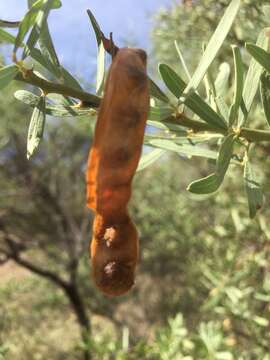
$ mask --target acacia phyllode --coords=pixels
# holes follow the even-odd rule
[[[131,186],[133,177],[137,168],[141,153],[146,122],[149,109],[149,94],[148,79],[146,73],[146,53],[140,49],[121,48],[114,57],[109,72],[105,86],[104,96],[101,102],[96,125],[93,144],[89,154],[87,170],[87,206],[95,211],[93,230],[93,236],[90,248],[90,254],[92,261],[93,278],[98,288],[105,294],[109,296],[118,296],[127,292],[134,285],[135,272],[138,256],[138,233],[128,213],[127,207],[131,194]]]

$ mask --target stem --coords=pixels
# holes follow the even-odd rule
[[[43,92],[47,94],[50,93],[55,93],[75,98],[80,100],[88,105],[95,107],[95,108],[99,106],[101,100],[98,96],[79,90],[70,87],[65,85],[52,82],[39,77],[31,70],[27,70],[23,73],[19,73],[15,78],[16,80],[25,82],[32,85],[36,86],[43,90]]]
[[[190,128],[196,132],[201,131],[205,131],[219,133],[225,135],[229,132],[228,131],[208,124],[201,121],[195,120],[189,118],[183,114],[179,114],[176,118],[169,118],[168,122],[176,123],[184,127]],[[270,131],[264,130],[257,130],[243,127],[240,130],[239,136],[245,139],[250,142],[261,142],[266,141],[270,142]]]
[[[101,102],[101,98],[95,95],[79,90],[73,88],[62,84],[54,83],[50,81],[43,79],[38,76],[31,70],[24,70],[24,72],[17,75],[15,79],[38,87],[43,90],[44,93],[55,93],[70,97],[72,97],[82,101],[83,105],[88,106],[95,108],[98,108]],[[223,129],[198,120],[192,119],[182,113],[174,117],[167,118],[167,122],[178,124],[182,126],[190,129],[196,132],[203,131],[218,133],[225,135],[229,132]],[[261,142],[265,141],[270,142],[270,131],[264,130],[256,130],[248,128],[240,128],[239,136],[245,139],[250,142]]]

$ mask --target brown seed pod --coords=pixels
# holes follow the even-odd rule
[[[135,271],[138,255],[138,238],[136,229],[128,214],[127,205],[131,195],[131,183],[140,158],[146,121],[149,108],[149,92],[146,71],[146,55],[143,50],[123,48],[119,50],[113,59],[105,87],[104,97],[101,103],[96,126],[93,145],[89,155],[87,171],[87,206],[96,212],[94,223],[91,250],[94,280],[101,291],[110,296],[117,296],[123,294],[131,288],[134,282]]]

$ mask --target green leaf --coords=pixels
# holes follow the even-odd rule
[[[12,35],[6,31],[1,28],[0,29],[0,42],[8,43],[12,44],[16,44],[15,43],[16,38]]]
[[[26,44],[22,57],[22,59],[26,58],[30,53],[32,48],[34,48],[40,36],[42,31],[43,31],[44,25],[46,26],[48,16],[51,9],[54,8],[55,2],[54,0],[43,0],[43,4],[41,8],[38,12],[35,18],[32,30]],[[36,5],[34,4],[30,10],[29,11]],[[60,4],[61,6],[61,1]]]
[[[188,81],[191,79],[191,76],[188,69],[183,56],[178,44],[176,40],[174,41],[175,47],[177,52],[181,63],[186,74]]]
[[[163,130],[167,132],[173,132],[177,134],[187,136],[188,134],[187,130],[179,125],[172,123],[164,121],[161,122],[157,121],[148,120],[147,122],[147,126],[148,125],[158,128],[158,129]]]
[[[140,171],[151,165],[163,155],[167,151],[160,149],[155,149],[143,155],[140,160],[139,163],[137,170],[138,171]]]
[[[38,106],[34,108],[32,115],[28,131],[27,146],[27,158],[30,159],[30,158],[38,148],[38,147],[43,136],[46,115],[45,114],[45,109],[46,105],[45,96],[41,96],[37,105]]]
[[[0,68],[0,89],[2,89],[8,85],[15,77],[18,74],[19,70],[17,66],[15,65],[10,65]]]
[[[215,81],[215,87],[217,96],[225,96],[227,92],[229,80],[230,72],[230,65],[226,62],[225,62],[220,65],[218,74]]]
[[[42,31],[39,38],[39,43],[41,51],[41,52],[45,58],[46,58],[52,63],[55,68],[55,72],[61,74],[61,72],[59,68],[60,66],[59,60],[50,34],[47,21],[45,21],[43,27]]]
[[[150,107],[150,112],[149,110],[148,118],[149,120],[160,121],[171,118],[173,114],[174,111],[175,110],[170,107],[165,107]]]
[[[168,103],[170,102],[169,98],[167,96],[158,86],[150,77],[148,77],[150,90],[150,95],[155,98],[163,102]]]
[[[165,64],[159,64],[159,65],[158,69],[162,79],[165,84],[172,94],[177,98],[179,98],[182,94],[185,88],[185,83],[175,71],[167,65]]]
[[[97,95],[101,95],[103,91],[105,80],[105,49],[102,42],[98,45],[97,63],[97,67],[96,84],[96,93]]]
[[[64,84],[66,84],[66,85],[79,90],[83,90],[83,89],[77,80],[78,79],[76,79],[62,66],[60,66],[61,73],[64,80]]]
[[[93,28],[96,36],[97,43],[100,44],[102,40],[102,32],[98,23],[92,12],[88,9],[87,12],[88,15]]]
[[[99,25],[94,16],[90,10],[87,10],[88,15],[95,33],[97,44],[98,49],[97,58],[97,72],[96,87],[96,91],[97,95],[101,94],[103,90],[105,79],[105,51],[104,46],[102,40],[102,32]]]
[[[201,81],[204,77],[207,70],[215,58],[225,39],[238,12],[242,0],[232,0],[230,4],[226,10],[215,31],[211,38],[201,59],[198,66],[195,71],[184,92],[186,95],[192,90],[196,90]]]
[[[262,48],[253,44],[249,43],[246,44],[246,49],[259,64],[264,67],[267,72],[270,73],[270,53],[269,53]]]
[[[188,156],[192,156],[203,157],[212,159],[216,159],[217,155],[218,154],[214,151],[210,150],[206,148],[192,145],[188,145],[184,143],[183,145],[174,143],[174,140],[160,139],[154,139],[146,142],[146,144],[155,147],[174,152]],[[186,139],[183,140],[186,141]]]
[[[198,180],[196,180],[189,184],[187,188],[188,191],[197,194],[208,194],[217,191],[220,186],[222,182],[222,180],[214,173],[208,176]]]
[[[91,108],[78,108],[66,105],[51,105],[47,104],[45,110],[47,115],[49,115],[57,117],[63,117],[84,116],[94,115],[97,112]],[[40,98],[32,93],[28,91],[23,90],[19,90],[14,93],[15,98],[32,107],[40,107],[39,102]]]
[[[30,29],[35,23],[37,16],[39,12],[42,8],[44,4],[44,0],[37,0],[33,5],[26,14],[20,23],[19,30],[16,39],[14,49],[14,53],[16,53],[17,49],[21,46],[26,35]],[[61,5],[61,1],[59,0],[53,0],[52,3],[51,8],[55,9],[60,7]]]
[[[254,218],[255,217],[258,210],[262,208],[263,204],[263,194],[260,185],[257,180],[254,173],[250,162],[248,158],[246,158],[244,169],[244,182],[247,198],[248,199],[249,213],[250,218]]]
[[[260,89],[261,97],[262,102],[266,118],[267,121],[270,126],[270,74],[268,74],[265,72],[263,72],[261,76],[261,85]]]
[[[241,56],[240,49],[236,46],[232,46],[234,60],[235,78],[234,96],[233,103],[230,109],[229,120],[229,126],[233,125],[237,117],[239,109],[241,104],[243,91],[244,81],[244,67]]]
[[[243,100],[248,114],[251,108],[251,107],[259,86],[260,81],[260,77],[262,73],[263,69],[261,65],[252,57],[249,67],[247,75],[245,80],[243,92]],[[256,44],[264,49],[268,49],[269,39],[267,34],[269,29],[265,27],[260,33]],[[238,117],[238,126],[241,127],[246,123],[247,118],[241,110]]]
[[[187,190],[193,193],[200,194],[207,194],[212,193],[218,190],[223,181],[231,160],[233,150],[233,146],[235,139],[235,135],[230,133],[224,140],[221,146],[217,160],[215,173],[211,174],[208,176],[198,180],[193,181],[188,187]]]
[[[184,104],[190,108],[191,110],[203,120],[211,125],[213,125],[222,129],[226,129],[227,127],[225,122],[223,118],[218,114],[195,92],[191,92],[184,100]],[[185,82],[181,78],[175,71],[165,64],[159,64],[159,70],[160,74],[164,82],[170,91],[178,98],[181,96],[183,91],[186,86]]]
[[[50,59],[44,56],[39,49],[35,48],[34,47],[31,51],[31,57],[46,69],[52,74],[58,78],[59,74],[59,70],[60,70],[61,75],[62,79],[62,82],[66,85],[79,90],[83,90],[79,83],[64,67],[60,65],[59,69],[51,62]]]

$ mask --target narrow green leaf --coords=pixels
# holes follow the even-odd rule
[[[184,145],[177,144],[173,141],[175,140],[160,139],[152,139],[154,140],[150,140],[145,144],[155,147],[174,152],[188,156],[192,156],[203,157],[212,159],[216,159],[217,158],[217,154],[216,152],[203,147],[191,145],[183,144]]]
[[[197,115],[203,120],[211,125],[213,125],[222,129],[227,129],[227,125],[224,119],[209,106],[197,93],[193,92],[185,99],[184,103],[187,106]]]
[[[90,10],[86,10],[95,33],[97,44],[98,51],[97,54],[97,72],[96,87],[96,91],[97,95],[101,95],[101,94],[103,90],[105,78],[105,51],[102,40],[102,32],[98,23],[94,16]]]
[[[218,114],[195,92],[191,92],[184,100],[184,104],[188,107],[197,115],[203,120],[208,123],[212,125],[216,126],[222,129],[226,129],[227,126],[223,118]],[[184,89],[186,85],[185,83],[177,73],[166,64],[159,64],[159,70],[160,74],[165,84],[172,93],[178,98],[181,96]]]
[[[263,204],[263,194],[260,185],[257,180],[254,173],[251,165],[248,158],[246,158],[244,169],[244,183],[248,201],[250,219],[255,217],[258,210],[262,208]]]
[[[270,74],[263,72],[261,76],[261,84],[260,88],[261,98],[265,114],[268,124],[270,125]]]
[[[148,120],[161,121],[172,117],[173,113],[174,110],[170,107],[150,107],[150,110],[148,116]]]
[[[45,0],[37,0],[33,5],[28,11],[20,23],[19,28],[19,30],[16,39],[14,49],[14,53],[16,53],[17,49],[21,46],[26,35],[30,29],[34,24],[36,20],[37,16],[39,12],[42,8]],[[61,1],[59,0],[53,0],[52,3],[51,8],[55,9],[60,7],[61,5]]]
[[[232,46],[232,48],[234,60],[235,78],[234,95],[233,103],[230,110],[229,119],[229,126],[233,125],[237,117],[239,109],[241,104],[243,91],[244,81],[244,67],[241,56],[240,49],[236,46]]]
[[[176,40],[174,41],[175,47],[177,52],[181,63],[183,67],[184,71],[186,74],[188,81],[191,79],[191,76],[188,69],[183,56],[178,44]]]
[[[47,21],[45,21],[39,38],[39,43],[41,51],[44,57],[48,58],[55,68],[55,71],[60,74],[60,68],[59,70],[60,65],[58,57],[51,37]]]
[[[226,62],[225,62],[220,65],[218,74],[215,81],[215,87],[217,96],[225,96],[227,92],[229,80],[230,72],[230,65]]]
[[[150,90],[150,95],[155,98],[163,102],[168,103],[170,102],[169,98],[167,96],[159,87],[150,77],[148,77]]]
[[[185,83],[175,71],[167,65],[165,64],[159,64],[158,69],[162,79],[165,84],[172,94],[177,98],[179,98],[182,94],[185,88]]]
[[[215,173],[219,176],[223,178],[224,178],[225,175],[231,160],[233,149],[234,142],[236,138],[235,134],[228,134],[230,135],[226,136],[220,148],[219,155],[217,161],[216,169]]]
[[[167,151],[160,149],[155,149],[149,152],[148,152],[142,156],[139,162],[139,164],[137,168],[137,172],[142,170],[151,165],[163,155]]]
[[[193,193],[200,194],[208,194],[217,191],[221,185],[223,181],[231,160],[233,150],[233,146],[235,139],[235,135],[230,133],[224,140],[221,146],[218,156],[217,160],[215,173],[201,179],[193,181],[188,187],[187,190]]]
[[[52,74],[58,78],[59,74],[58,72],[58,68],[51,62],[49,58],[44,57],[40,50],[34,47],[31,51],[31,57],[46,69]],[[64,84],[71,87],[79,90],[83,90],[79,83],[64,67],[60,65],[60,70],[62,79]]]
[[[10,65],[0,68],[0,89],[2,89],[8,85],[15,77],[18,74],[19,70],[17,66],[15,65]]]
[[[205,75],[207,70],[215,58],[225,39],[240,8],[241,0],[232,0],[230,4],[226,10],[215,31],[211,38],[201,59],[198,66],[195,71],[184,92],[186,95],[192,90],[196,90],[201,81]]]
[[[60,66],[61,73],[64,80],[64,84],[65,84],[71,87],[79,90],[83,90],[83,89],[77,79],[71,75],[69,71],[67,70],[62,66]]]
[[[256,45],[249,43],[247,43],[246,46],[247,51],[248,51],[255,60],[262,66],[263,66],[266,71],[270,73],[270,53],[269,53],[260,47]]]
[[[163,130],[167,132],[172,132],[177,134],[180,135],[180,134],[185,136],[188,134],[187,130],[179,125],[172,123],[164,121],[161,122],[157,121],[148,120],[147,123],[149,125],[157,128],[158,129]]]
[[[34,108],[30,122],[28,133],[27,144],[27,158],[30,159],[30,158],[34,153],[37,149],[43,136],[46,115],[45,114],[46,101],[44,96],[40,96],[38,104],[37,107]]]
[[[250,64],[247,75],[245,80],[243,92],[243,100],[246,108],[248,114],[251,108],[251,107],[259,86],[260,81],[260,77],[262,73],[263,69],[261,65],[252,57]],[[269,28],[264,28],[260,33],[256,44],[267,51],[269,44],[269,38],[268,36]],[[241,110],[238,117],[238,126],[241,127],[245,124],[247,120],[247,116],[245,116]]]
[[[97,63],[97,67],[96,84],[96,93],[97,95],[101,95],[103,91],[105,80],[105,49],[102,42],[98,45]]]
[[[0,42],[8,43],[12,44],[16,44],[15,43],[16,38],[12,35],[6,31],[4,29],[0,28]]]
[[[208,176],[198,180],[196,180],[189,184],[187,188],[188,191],[197,194],[209,194],[214,192],[217,191],[221,184],[221,179],[214,173]]]
[[[54,0],[43,0],[43,4],[41,8],[38,12],[35,18],[32,30],[26,44],[22,57],[22,59],[26,58],[30,53],[32,48],[34,48],[46,24],[49,13],[52,8],[54,8],[55,2]],[[35,6],[35,3],[30,10]]]
[[[102,40],[102,32],[98,23],[92,12],[88,9],[87,12],[88,15],[93,28],[96,36],[97,43],[100,44]]]

